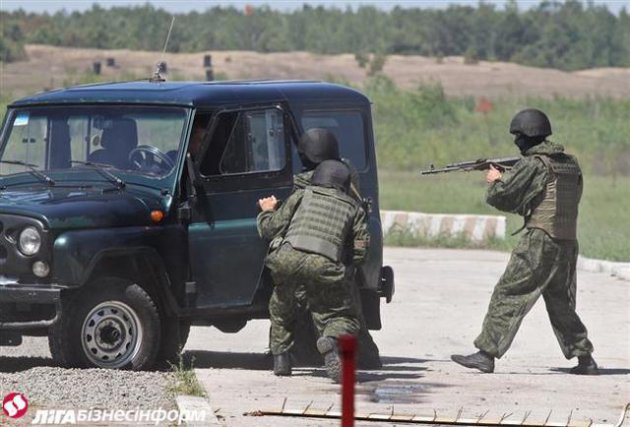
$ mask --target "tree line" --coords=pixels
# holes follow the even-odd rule
[[[464,55],[467,59],[508,61],[528,65],[572,70],[596,67],[630,66],[630,15],[624,7],[616,16],[604,6],[573,0],[559,1],[543,1],[533,8],[521,11],[513,0],[501,8],[481,2],[476,6],[451,5],[445,9],[395,8],[386,11],[372,6],[344,9],[307,6],[293,11],[277,11],[267,6],[238,8],[230,7],[213,7],[205,11],[177,14],[167,50],[171,52],[189,52],[211,50],[251,50],[260,52],[305,51],[328,54],[353,53],[360,56],[369,53],[382,55],[399,54],[435,56]],[[107,10],[95,4],[85,12],[29,13],[23,11],[1,12],[2,34],[0,41],[0,61],[10,61],[24,58],[23,45],[29,42],[60,46],[144,50],[162,50],[171,21],[171,13],[148,4],[138,7],[114,7]]]

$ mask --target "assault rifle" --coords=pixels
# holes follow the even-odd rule
[[[480,159],[473,161],[466,161],[448,164],[443,168],[435,168],[433,164],[431,164],[429,169],[421,171],[421,175],[427,175],[441,173],[446,173],[456,171],[467,171],[478,170],[480,171],[489,169],[491,165],[502,172],[511,168],[522,158],[519,157],[511,157],[507,158],[487,159]]]

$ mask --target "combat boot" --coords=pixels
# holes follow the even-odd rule
[[[289,353],[288,351],[273,356],[274,364],[273,371],[276,376],[290,376],[292,373],[291,363]]]
[[[470,368],[474,368],[479,370],[485,373],[492,373],[494,370],[494,357],[482,351],[469,355],[465,356],[461,355],[451,355],[451,359],[455,362],[465,367]]]
[[[328,377],[336,383],[340,383],[341,364],[338,352],[336,339],[332,337],[320,337],[317,341],[317,348],[324,358],[324,363]]]
[[[578,365],[574,367],[570,370],[570,373],[578,375],[599,375],[598,366],[590,354],[586,356],[578,356]]]

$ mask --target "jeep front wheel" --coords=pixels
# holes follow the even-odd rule
[[[138,285],[120,278],[101,278],[62,301],[62,315],[49,334],[50,349],[54,360],[62,366],[141,370],[150,368],[154,363],[160,344],[160,316],[155,303],[147,292]]]

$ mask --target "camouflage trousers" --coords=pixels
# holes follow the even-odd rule
[[[353,304],[356,310],[357,319],[359,323],[359,330],[357,333],[357,364],[360,369],[377,369],[382,367],[379,350],[370,333],[368,327],[363,311],[359,287],[356,276],[350,280],[350,289],[353,300]],[[305,289],[300,285],[296,292],[296,297],[298,302],[297,309],[299,315],[304,311],[308,311],[308,306]],[[307,318],[314,323],[317,321],[310,316]],[[321,326],[315,328],[321,330]],[[313,341],[312,346],[316,345]]]
[[[344,334],[356,335],[359,329],[357,313],[350,289],[350,283],[346,267],[319,255],[306,253],[293,249],[289,244],[285,244],[268,256],[266,264],[270,271],[274,286],[269,306],[271,324],[270,345],[272,354],[278,354],[288,351],[293,344],[293,331],[296,324],[296,308],[298,303],[295,290],[303,286],[310,311],[320,336],[337,337]]]
[[[587,331],[576,312],[576,265],[578,253],[578,241],[555,241],[540,229],[529,229],[521,238],[514,250],[504,273],[495,287],[483,325],[481,334],[477,337],[474,343],[477,348],[497,358],[501,358],[511,345],[523,319],[541,295],[544,299],[551,324],[564,355],[567,359],[577,356],[588,355],[593,351],[593,347],[587,336]]]

